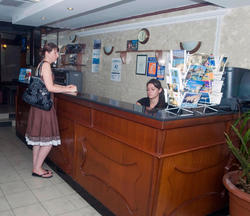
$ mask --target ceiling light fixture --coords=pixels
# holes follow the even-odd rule
[[[43,20],[45,20],[47,18],[43,16],[43,17],[40,18]]]
[[[74,10],[72,7],[68,7],[67,10],[71,11]]]

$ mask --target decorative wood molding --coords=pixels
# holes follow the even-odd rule
[[[124,31],[136,29],[140,29],[143,27],[148,27],[166,25],[180,23],[195,21],[200,20],[212,19],[223,16],[231,10],[229,9],[221,9],[217,10],[211,11],[196,13],[190,14],[172,17],[162,18],[151,20],[139,22],[120,25],[110,26],[112,27],[101,28],[90,30],[85,30],[76,34],[81,37],[83,36],[87,36],[106,33]]]

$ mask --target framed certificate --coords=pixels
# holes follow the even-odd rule
[[[136,74],[139,75],[146,75],[147,65],[147,55],[137,55],[136,64]]]

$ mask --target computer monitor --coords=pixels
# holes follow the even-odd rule
[[[246,103],[250,102],[250,84],[249,86],[250,80],[250,69],[241,68],[235,67],[226,67],[225,70],[225,76],[223,90],[223,96],[221,101],[221,105],[224,105],[231,106],[232,109],[236,109],[240,102],[241,103]]]

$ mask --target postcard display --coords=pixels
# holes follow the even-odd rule
[[[222,96],[223,75],[225,66],[227,61],[227,57],[222,56],[216,57],[212,55],[200,54],[190,54],[185,51],[187,50],[171,50],[167,61],[166,70],[166,79],[167,87],[168,103],[173,106],[179,109],[185,110],[191,113],[190,109],[186,108],[204,108],[203,112],[208,108],[217,111],[213,106],[219,105],[221,100]]]

